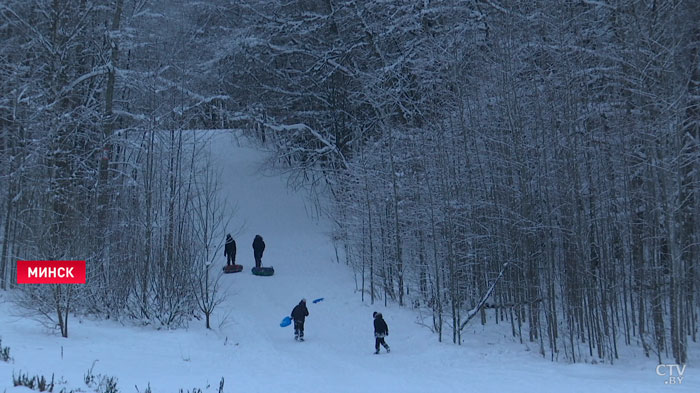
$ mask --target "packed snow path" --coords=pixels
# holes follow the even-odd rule
[[[3,301],[0,311],[0,335],[3,345],[11,347],[14,363],[0,363],[0,392],[29,392],[24,388],[12,388],[11,375],[20,371],[41,374],[68,382],[57,387],[86,389],[82,382],[87,370],[93,367],[93,373],[118,377],[119,392],[143,392],[149,383],[154,393],[200,388],[207,392],[217,392],[220,378],[225,377],[225,393],[236,392],[422,392],[662,392],[700,391],[700,375],[693,363],[687,367],[682,386],[665,386],[664,379],[656,374],[654,361],[628,355],[616,366],[554,363],[537,356],[535,346],[517,344],[504,325],[482,327],[476,322],[465,331],[463,346],[440,343],[427,327],[419,325],[414,310],[361,302],[350,270],[342,263],[338,265],[325,221],[310,218],[304,195],[287,190],[284,176],[265,176],[259,171],[265,155],[251,147],[240,147],[230,133],[219,131],[212,141],[212,157],[222,171],[221,190],[230,206],[238,207],[229,227],[237,243],[237,263],[244,265],[244,272],[222,276],[226,299],[214,312],[211,331],[203,328],[203,321],[193,321],[188,329],[165,331],[123,325],[110,321],[71,320],[70,339],[62,339],[30,320],[8,316],[10,305]],[[279,323],[303,297],[307,299],[310,314],[306,323],[306,342],[294,342],[292,326],[280,328]],[[382,311],[390,329],[391,354],[373,355],[372,311]],[[257,233],[267,242],[262,264],[276,268],[273,277],[252,276],[250,269],[254,264],[251,242]],[[316,305],[310,301],[321,296],[326,299]],[[226,263],[221,249],[220,265]],[[243,224],[242,232],[234,233]]]

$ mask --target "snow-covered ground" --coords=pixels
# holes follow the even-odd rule
[[[244,228],[236,237],[238,248],[237,262],[245,266],[244,272],[223,276],[228,299],[215,311],[212,330],[205,329],[201,321],[193,321],[188,329],[165,331],[122,325],[116,322],[72,319],[69,339],[63,339],[32,321],[11,316],[6,294],[0,296],[0,336],[3,346],[11,346],[12,363],[0,362],[0,393],[29,392],[26,388],[12,388],[12,373],[53,375],[58,382],[55,392],[63,388],[88,390],[83,380],[89,369],[95,374],[117,377],[119,392],[143,392],[149,384],[154,393],[200,388],[205,392],[218,392],[220,378],[225,377],[224,392],[497,392],[700,392],[700,375],[696,362],[687,365],[682,385],[668,386],[657,373],[655,361],[639,357],[625,357],[616,366],[603,365],[552,363],[510,338],[508,326],[483,328],[477,321],[465,332],[463,346],[437,342],[437,337],[418,322],[415,312],[390,305],[362,303],[351,272],[345,265],[336,263],[335,252],[328,238],[328,225],[308,217],[304,195],[288,191],[284,177],[261,175],[258,170],[265,156],[251,147],[238,147],[230,134],[221,132],[213,139],[212,154],[224,171],[221,183],[228,203],[239,208],[230,226],[231,233],[244,222]],[[306,343],[294,342],[292,327],[280,328],[279,322],[303,296],[308,300],[310,314],[306,323]],[[386,338],[393,352],[373,355],[372,311],[382,311],[392,333]],[[249,270],[254,264],[251,244],[255,234],[262,234],[267,245],[262,264],[276,268],[274,277],[254,277]],[[311,300],[322,297],[326,300],[312,305]]]

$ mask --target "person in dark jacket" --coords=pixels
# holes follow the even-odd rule
[[[302,299],[299,304],[294,307],[291,313],[291,317],[294,322],[294,334],[295,340],[300,341],[304,341],[304,327],[305,317],[309,315],[308,310],[306,306],[306,299]]]
[[[260,268],[262,264],[262,258],[265,247],[265,244],[262,237],[260,235],[256,235],[255,237],[252,245],[254,252],[255,263],[257,268]]]
[[[389,345],[385,341],[385,336],[389,335],[388,327],[386,323],[383,319],[382,313],[375,312],[373,313],[374,321],[375,347],[375,354],[379,354],[380,348],[380,343],[386,350],[388,354],[390,350]]]
[[[236,243],[230,234],[227,234],[224,251],[224,256],[227,257],[227,265],[235,265],[236,253]]]

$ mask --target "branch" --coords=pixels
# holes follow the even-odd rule
[[[324,150],[318,150],[315,152],[322,154],[330,151],[336,154],[342,162],[345,168],[349,168],[349,164],[342,153],[337,147],[336,145],[324,137],[317,131],[305,124],[301,123],[286,125],[279,125],[268,123],[264,123],[264,125],[274,131],[307,131],[318,141],[324,146]]]
[[[461,323],[460,327],[460,331],[464,329],[469,321],[477,315],[479,311],[484,305],[490,296],[499,280],[503,277],[505,271],[509,264],[510,263],[505,263],[502,267],[500,272],[496,278],[492,283],[484,295],[473,309],[469,311],[467,317],[465,321]]]

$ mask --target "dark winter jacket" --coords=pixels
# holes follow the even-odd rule
[[[235,258],[236,254],[236,243],[234,239],[229,235],[228,235],[226,239],[224,254],[224,256],[230,256]]]
[[[378,337],[383,337],[388,335],[389,334],[388,327],[386,323],[383,319],[383,317],[381,313],[377,313],[375,316],[374,321],[374,328],[375,336]]]
[[[305,317],[309,315],[308,309],[307,309],[305,301],[301,301],[298,305],[294,307],[291,313],[291,317],[295,322],[299,322],[303,323],[305,321]]]
[[[252,246],[254,251],[254,257],[257,258],[262,258],[263,252],[265,248],[265,244],[261,236],[260,235],[256,235],[253,242]]]

